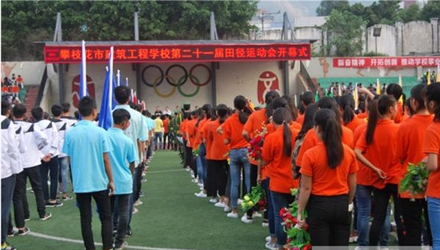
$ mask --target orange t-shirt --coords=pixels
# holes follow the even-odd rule
[[[305,114],[299,114],[296,120],[296,122],[297,122],[302,125],[303,125],[304,119]]]
[[[267,121],[266,114],[265,115],[266,109],[264,108],[259,110],[252,113],[249,117],[243,128],[244,131],[246,131],[251,139],[255,137],[257,133],[261,132],[263,125],[265,125]],[[258,162],[257,161],[250,158],[249,159],[250,163],[257,166]]]
[[[223,133],[223,138],[226,139],[230,140],[229,145],[231,150],[234,149],[247,148],[249,145],[247,141],[243,138],[242,133],[244,125],[240,122],[239,118],[238,113],[234,113],[229,117],[226,120],[222,125]]]
[[[394,121],[396,123],[401,123],[403,120],[403,104],[399,102],[397,102],[397,110],[396,115]]]
[[[189,120],[188,119],[184,119],[181,123],[179,127],[179,133],[183,136],[181,137],[185,140],[187,140],[186,135],[186,126]]]
[[[229,145],[225,145],[224,143],[224,139],[222,135],[216,132],[217,129],[220,125],[220,123],[218,119],[214,121],[208,121],[204,126],[204,133],[206,141],[206,146],[207,150],[206,159],[213,160],[226,160],[227,158],[226,154],[229,152]]]
[[[430,124],[426,131],[423,147],[423,153],[428,154],[436,154],[438,158],[437,167],[436,171],[432,172],[431,173],[428,180],[428,184],[426,192],[426,196],[434,198],[440,199],[440,122],[434,122]]]
[[[303,158],[300,170],[301,174],[312,177],[312,187],[311,194],[322,196],[333,196],[349,194],[348,175],[358,172],[358,167],[354,151],[347,145],[343,144],[344,155],[341,164],[337,167],[333,169],[328,166],[326,147],[322,141],[314,147],[306,152]]]
[[[348,128],[354,133],[357,127],[361,125],[366,123],[367,122],[363,119],[359,118],[360,117],[355,116],[353,120],[345,125]]]
[[[357,161],[359,169],[357,173],[357,178],[356,176],[357,184],[359,185],[366,186],[370,186],[372,185],[371,178],[374,174],[375,175],[374,171],[369,168],[359,161]],[[354,133],[353,145],[353,149],[354,149],[360,137],[364,134],[367,127],[367,123],[365,123],[356,128],[356,129]]]
[[[190,146],[192,149],[196,149],[197,148],[195,144],[196,134],[197,129],[196,127],[197,119],[193,119],[189,121],[188,122],[186,126],[186,131],[188,134],[189,138],[188,138],[190,145]]]
[[[362,112],[364,113],[359,113],[357,116],[358,118],[366,120],[368,117],[368,113],[366,112]]]
[[[426,155],[422,151],[426,130],[433,120],[433,117],[430,115],[419,115],[417,114],[408,119],[402,122],[399,128],[397,136],[397,142],[396,157],[399,162],[404,162],[400,171],[399,184],[404,177],[407,173],[407,169],[408,163],[418,164],[424,159]],[[412,196],[407,192],[399,194],[403,198],[412,198]],[[414,197],[415,198],[424,198],[424,193]]]
[[[379,189],[383,189],[387,183],[394,184],[398,184],[400,168],[400,163],[395,159],[397,144],[397,132],[399,128],[399,125],[388,119],[382,119],[377,122],[375,132],[371,144],[367,146],[366,139],[366,130],[363,132],[356,145],[356,149],[361,150],[366,158],[376,167],[382,170],[386,173],[386,179],[382,180],[375,172],[371,178],[371,185]]]
[[[263,147],[263,152],[262,157],[264,162],[268,163],[270,164],[264,168],[268,168],[270,179],[270,185],[269,189],[276,192],[283,193],[291,193],[290,188],[298,188],[298,181],[293,179],[293,176],[291,160],[291,153],[288,157],[284,155],[283,142],[283,126],[281,126],[266,137]],[[291,134],[292,150],[293,150],[294,141],[297,136],[299,132],[297,129],[292,129],[288,128],[291,130]]]
[[[203,127],[206,123],[208,120],[207,118],[203,118],[198,124],[196,128],[195,134],[194,137],[194,144],[193,149],[195,149],[199,147],[202,142],[203,144],[203,137],[204,139],[203,131]],[[197,122],[196,123],[197,125]]]
[[[310,129],[306,134],[304,140],[297,157],[296,164],[297,166],[301,166],[301,165],[303,158],[304,153],[309,149],[310,149],[317,145],[321,141],[316,134],[315,130],[314,129]],[[353,142],[353,133],[351,130],[344,126],[342,126],[342,137],[341,139],[343,143],[351,147]]]
[[[163,120],[164,132],[165,134],[169,133],[169,120],[170,119],[166,118]]]

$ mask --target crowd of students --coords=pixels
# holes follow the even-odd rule
[[[266,245],[267,249],[283,249],[288,242],[279,212],[282,207],[288,207],[294,200],[298,199],[298,227],[309,226],[312,246],[348,246],[351,240],[357,241],[359,248],[378,247],[387,247],[390,233],[390,208],[393,212],[399,246],[420,247],[425,244],[440,250],[439,176],[440,128],[440,83],[418,85],[412,88],[410,98],[403,103],[401,98],[403,89],[397,84],[389,84],[382,95],[375,95],[365,88],[360,91],[365,94],[365,113],[355,106],[355,101],[351,93],[338,97],[324,97],[316,101],[314,92],[306,92],[301,95],[301,104],[298,111],[289,95],[280,97],[277,92],[269,92],[265,97],[266,107],[255,110],[245,97],[240,95],[235,97],[233,109],[221,104],[214,108],[207,104],[197,110],[184,112],[184,119],[180,125],[180,132],[184,142],[184,168],[191,170],[194,179],[201,187],[201,192],[194,194],[198,197],[209,197],[214,206],[223,208],[229,218],[239,218],[240,179],[243,178],[242,188],[246,194],[259,182],[265,190],[268,204],[264,214],[264,224],[270,226]],[[426,193],[413,197],[407,192],[399,189],[399,183],[406,174],[409,163],[418,164],[425,161],[430,172]],[[263,130],[266,134],[260,159],[251,159],[248,155],[249,141],[260,135]],[[240,217],[243,223],[253,223],[252,218],[261,214],[251,208]],[[291,195],[291,188],[300,188],[296,198]],[[305,209],[308,215],[307,219],[301,216]],[[388,204],[392,196],[393,205]]]
[[[209,197],[214,206],[223,209],[231,219],[239,218],[240,187],[245,194],[260,182],[265,191],[268,204],[263,216],[254,208],[241,215],[241,222],[252,223],[255,217],[264,217],[263,224],[268,226],[267,249],[283,249],[288,243],[279,210],[298,200],[298,227],[309,226],[312,246],[347,246],[352,232],[351,223],[353,217],[359,247],[378,246],[387,247],[390,229],[389,200],[393,198],[393,213],[396,223],[399,246],[422,246],[423,228],[427,228],[427,243],[437,250],[440,246],[440,204],[438,158],[440,148],[440,82],[428,85],[422,84],[413,88],[405,107],[399,100],[403,90],[396,84],[387,85],[386,93],[376,96],[366,90],[366,112],[360,112],[351,94],[336,98],[324,97],[316,101],[314,93],[306,92],[301,95],[301,104],[297,109],[291,96],[281,96],[273,90],[265,95],[265,108],[256,108],[242,95],[235,96],[232,109],[222,103],[213,108],[209,103],[192,111],[186,106],[180,123],[181,114],[176,115],[179,127],[177,139],[182,137],[184,156],[183,167],[192,173],[201,190],[197,197]],[[7,242],[11,202],[14,207],[16,233],[23,235],[29,232],[24,222],[30,218],[26,197],[26,179],[29,178],[36,200],[38,215],[43,222],[52,216],[45,208],[62,206],[62,202],[73,199],[68,195],[67,186],[70,165],[73,188],[81,217],[81,231],[86,249],[95,249],[91,225],[91,197],[97,202],[101,222],[103,249],[122,249],[127,246],[126,237],[131,235],[130,221],[136,205],[140,205],[142,178],[152,153],[151,140],[163,131],[163,121],[157,113],[155,119],[140,105],[129,105],[131,90],[123,85],[114,90],[117,105],[113,113],[113,126],[106,131],[96,126],[97,112],[96,102],[91,97],[84,97],[79,104],[80,122],[68,116],[70,106],[66,104],[52,106],[53,120],[45,119],[43,110],[38,107],[32,109],[33,123],[24,120],[26,108],[19,104],[12,107],[8,102],[2,102],[2,214],[2,249],[13,249]],[[413,197],[399,189],[399,183],[407,171],[408,163],[424,161],[431,172],[426,193]],[[249,159],[248,149],[251,140],[266,132],[260,159]],[[300,188],[297,197],[290,195],[293,188]],[[304,219],[302,211],[307,211],[308,217]],[[159,142],[154,149],[163,149]]]

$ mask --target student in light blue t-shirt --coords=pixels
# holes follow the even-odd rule
[[[101,232],[102,236],[103,250],[108,250],[113,249],[112,228],[112,223],[110,197],[115,192],[115,188],[113,180],[112,171],[108,154],[111,150],[107,132],[103,129],[95,125],[94,121],[98,114],[96,103],[94,99],[87,96],[80,100],[78,107],[82,120],[77,123],[75,127],[71,128],[66,134],[64,142],[63,151],[69,158],[71,165],[73,187],[80,212],[81,222],[81,230],[85,248],[88,250],[96,249],[94,242],[91,223],[92,219],[91,198],[93,197],[99,210],[102,227]]]
[[[124,134],[124,130],[130,126],[130,113],[124,109],[115,109],[112,114],[114,123],[112,127],[108,129],[109,140],[112,147],[112,150],[109,155],[116,189],[115,194],[112,198],[113,225],[117,232],[115,239],[115,249],[122,249],[128,245],[124,240],[125,240],[129,217],[130,199],[133,189],[133,175],[135,167],[135,163],[138,159],[134,144],[131,139]]]

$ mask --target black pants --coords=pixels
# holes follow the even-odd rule
[[[389,204],[389,200],[392,195],[394,203],[394,216],[397,228],[398,242],[400,247],[405,245],[404,232],[404,226],[401,220],[401,209],[398,196],[397,195],[397,184],[386,184],[384,189],[373,188],[374,202],[374,212],[372,224],[370,228],[369,237],[369,245],[374,247],[378,245],[379,240],[382,227],[387,213],[387,209]],[[417,215],[421,217],[421,214]]]
[[[163,150],[168,149],[170,149],[170,140],[169,133],[164,133],[163,140],[163,148],[162,148]]]
[[[110,199],[108,195],[108,190],[104,190],[96,192],[88,193],[76,193],[76,197],[80,212],[81,222],[81,230],[85,248],[88,250],[96,249],[94,242],[93,234],[92,229],[92,213],[91,198],[93,197],[97,205],[99,212],[99,217],[101,221],[101,232],[103,247],[103,249],[112,249],[113,245],[112,232],[112,219]]]
[[[188,141],[184,140],[184,166],[183,166],[184,168],[189,167],[191,167],[191,162],[193,157],[192,154],[192,150],[191,148],[187,146],[187,142]]]
[[[217,196],[217,191],[220,196],[224,196],[225,195],[228,176],[228,168],[227,160],[207,160],[207,185],[208,183],[207,191],[207,195],[211,197],[213,197]]]
[[[43,191],[45,200],[48,201],[49,199],[54,200],[56,199],[58,188],[58,183],[59,163],[57,155],[56,157],[51,158],[51,160],[47,163],[42,161],[42,163],[40,166],[40,171]],[[50,189],[49,191],[48,182],[48,175],[50,171],[50,179],[51,185],[50,184]]]
[[[308,217],[307,221],[309,225],[311,240],[311,244],[314,246],[348,246],[349,242],[351,219],[351,212],[348,212],[348,195],[332,196],[319,196],[311,195],[308,202],[307,207]]]
[[[427,229],[428,239],[429,245],[432,245],[432,237],[431,233],[427,208],[427,203],[425,199],[414,199],[414,201],[408,198],[400,198],[399,202],[401,206],[403,219],[406,231],[405,240],[404,246],[416,246],[420,247],[422,243],[421,237],[423,230],[423,225],[422,216],[423,214],[426,223]]]
[[[40,218],[44,216],[46,212],[45,203],[41,181],[39,165],[34,167],[22,169],[24,170],[16,176],[16,181],[13,198],[14,211],[14,215],[15,223],[16,227],[21,228],[25,226],[26,211],[27,207],[26,190],[26,178],[29,177],[32,188],[34,192],[35,197],[37,206],[37,210]]]
[[[142,186],[142,174],[145,168],[145,165],[142,163],[140,163],[136,169],[135,167],[134,173],[134,177],[133,181],[136,181],[135,190],[133,190],[133,200],[134,202],[139,199]]]
[[[250,181],[251,185],[250,189],[251,191],[253,187],[257,186],[258,168],[258,166],[253,164],[251,164],[250,173]],[[248,217],[248,218],[252,218],[253,212],[256,210],[253,208],[251,209],[250,209],[246,212]]]

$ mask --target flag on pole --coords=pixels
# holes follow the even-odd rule
[[[399,73],[399,81],[398,83],[399,85],[402,89],[403,92],[403,83],[401,75]],[[403,94],[402,94],[398,101],[400,104],[403,104]]]
[[[317,102],[320,98],[318,89],[315,94],[315,102]]]
[[[119,68],[117,71],[117,75],[116,73],[117,81],[116,79],[117,86],[121,86],[121,76]]]
[[[341,85],[338,85],[338,96],[342,96],[342,92]]]
[[[437,73],[436,78],[436,82],[440,82],[440,63],[438,63],[437,66],[437,70],[436,75]]]
[[[381,93],[381,86],[378,78],[377,77],[376,90],[376,94],[380,95]]]
[[[359,100],[358,89],[356,86],[353,94],[353,96],[355,104],[355,110],[357,110],[359,105]]]
[[[428,68],[427,79],[427,85],[430,85],[431,83],[431,76],[430,71]]]
[[[109,61],[109,65],[107,68],[104,83],[102,98],[99,116],[98,126],[99,126],[107,130],[109,128],[112,126],[112,119],[113,99],[113,85],[112,81],[113,77],[113,71],[112,73],[113,65],[112,67],[113,61],[113,53],[114,49],[112,46],[110,49]]]
[[[79,94],[79,98],[80,100],[84,97],[88,95],[87,86],[87,81],[86,62],[86,53],[85,42],[83,39],[82,43],[81,58],[80,78]]]
[[[129,86],[128,77],[126,77],[126,81],[125,85],[128,87]]]

